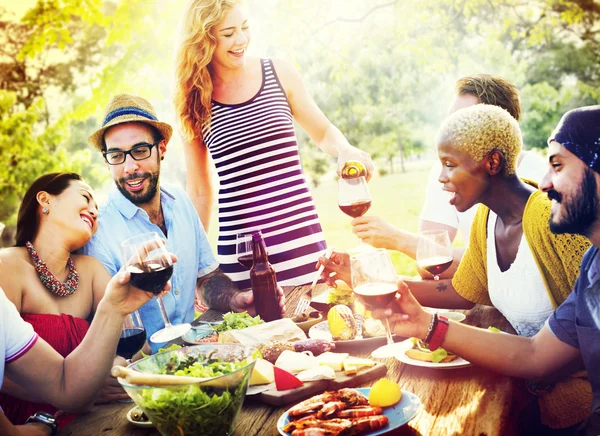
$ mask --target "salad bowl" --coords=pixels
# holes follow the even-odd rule
[[[199,378],[198,382],[184,384],[155,386],[130,384],[123,378],[117,379],[139,408],[146,414],[162,435],[228,435],[233,433],[236,420],[244,400],[254,364],[255,348],[237,344],[206,344],[187,347],[153,355],[129,365],[128,369],[146,374],[172,375]]]

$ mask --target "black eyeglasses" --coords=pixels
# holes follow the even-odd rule
[[[118,165],[124,163],[128,154],[136,161],[144,160],[150,157],[151,155],[152,148],[158,145],[162,140],[153,144],[143,143],[135,144],[130,150],[126,151],[117,151],[103,152],[103,155],[106,161],[109,165]]]

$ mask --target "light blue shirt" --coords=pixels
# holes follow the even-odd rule
[[[167,241],[166,248],[178,257],[171,280],[172,289],[163,299],[164,305],[172,324],[193,322],[195,292],[197,278],[202,277],[216,270],[218,265],[196,211],[183,190],[174,186],[160,187],[161,203],[167,234],[163,233],[159,226],[151,222],[147,213],[127,199],[116,189],[109,194],[108,202],[100,210],[98,230],[91,240],[83,247],[82,252],[101,261],[111,275],[115,275],[123,265],[122,242],[135,235],[147,232],[156,232]],[[163,328],[164,323],[155,297],[138,310],[144,324],[148,338],[155,332]],[[151,344],[154,353],[161,344]]]

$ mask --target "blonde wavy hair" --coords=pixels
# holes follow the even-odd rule
[[[229,11],[244,1],[242,0],[190,0],[180,27],[179,46],[176,53],[175,66],[175,91],[174,98],[175,108],[180,120],[180,127],[183,134],[188,140],[202,136],[202,128],[205,124],[210,122],[213,85],[208,66],[211,61],[217,41],[212,29],[223,21]]]
[[[517,158],[523,146],[521,132],[517,121],[504,109],[497,106],[482,104],[478,104],[473,106],[458,110],[445,119],[438,133],[438,144],[442,142],[449,142],[457,149],[464,152],[473,158],[476,162],[480,162],[487,154],[494,150],[498,150],[504,155],[505,161],[503,175],[512,175],[516,173]]]

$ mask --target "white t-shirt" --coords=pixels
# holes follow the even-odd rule
[[[470,230],[477,208],[477,204],[464,212],[458,212],[449,202],[449,194],[442,190],[442,185],[437,181],[442,169],[441,162],[438,160],[433,166],[429,174],[426,192],[426,198],[420,216],[420,220],[433,222],[443,224],[460,230],[462,234],[465,245],[468,245]],[[536,182],[540,182],[548,170],[548,163],[540,156],[533,152],[524,152],[524,155],[517,169],[517,174],[521,177],[532,180]]]
[[[33,347],[38,338],[31,325],[23,320],[13,303],[9,301],[2,290],[0,288],[0,389],[3,382],[5,365],[17,360]]]
[[[526,238],[522,236],[515,259],[506,271],[501,271],[498,265],[495,236],[495,229],[498,216],[490,210],[488,219],[487,240],[487,270],[489,295],[492,303],[510,323],[520,336],[532,337],[539,332],[548,318],[554,311],[547,289]]]

